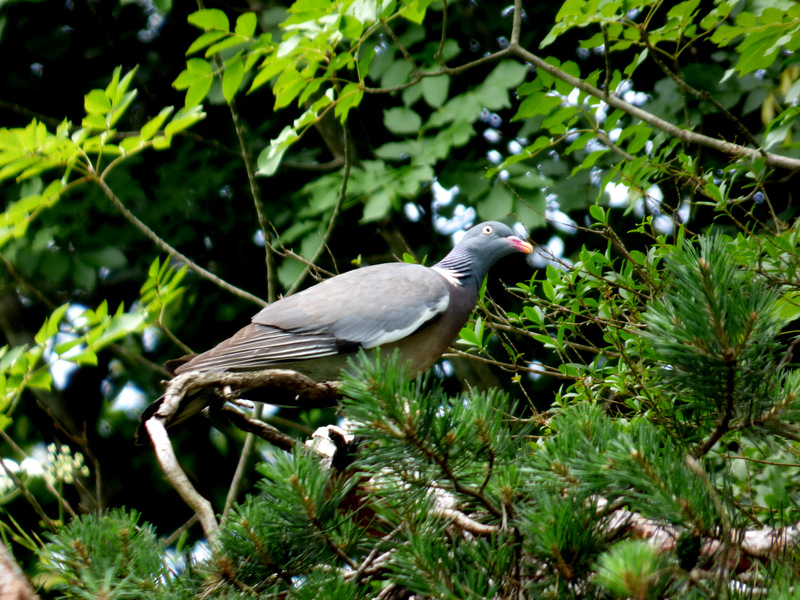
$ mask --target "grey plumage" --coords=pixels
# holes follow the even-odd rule
[[[268,305],[251,319],[251,323],[207,352],[183,359],[174,374],[210,371],[240,372],[276,368],[293,369],[319,381],[336,379],[348,358],[360,348],[371,349],[379,347],[387,351],[399,350],[403,359],[409,361],[412,372],[419,372],[431,366],[453,341],[475,306],[479,287],[488,270],[499,258],[515,252],[530,253],[533,246],[515,236],[510,228],[500,222],[485,222],[470,229],[447,256],[432,267],[400,263],[383,264],[356,269],[322,282],[306,290]],[[157,401],[143,414],[143,419],[156,412]],[[170,419],[169,424],[183,420],[191,415],[181,414]]]

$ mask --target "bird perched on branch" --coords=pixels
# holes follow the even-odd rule
[[[531,253],[532,245],[516,236],[508,226],[498,222],[484,222],[470,229],[441,261],[430,267],[415,264],[393,263],[363,267],[328,279],[292,296],[273,302],[254,316],[250,324],[205,353],[178,359],[174,374],[218,372],[241,372],[281,369],[294,370],[318,382],[337,379],[341,370],[358,350],[380,348],[384,354],[397,349],[413,374],[426,370],[436,362],[456,337],[476,306],[479,288],[490,267],[500,258],[513,253]],[[155,415],[162,417],[166,426],[180,422],[202,409],[205,403],[196,399],[172,414],[159,414],[162,398],[151,404],[142,416],[143,422]]]

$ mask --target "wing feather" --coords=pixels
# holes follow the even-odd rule
[[[368,349],[400,340],[418,331],[442,316],[449,306],[450,296],[444,278],[424,266],[399,263],[392,263],[354,270],[323,282],[295,295],[272,303],[253,317],[252,323],[215,347],[180,366],[175,372],[220,370],[227,371],[244,371],[271,368],[284,363],[309,360],[354,351],[360,347]]]

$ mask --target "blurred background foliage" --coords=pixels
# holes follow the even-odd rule
[[[518,400],[518,415],[542,426],[550,409],[590,398],[628,414],[645,414],[670,430],[672,396],[657,397],[649,391],[656,379],[645,368],[641,313],[671,279],[662,260],[684,240],[709,231],[729,236],[730,259],[779,291],[782,320],[770,339],[791,363],[797,263],[794,176],[798,168],[797,102],[800,95],[800,15],[794,2],[735,1],[526,3],[520,9],[492,2],[259,2],[197,6],[167,1],[8,1],[0,3],[0,50],[7,59],[2,68],[0,162],[4,212],[0,221],[0,329],[4,338],[0,449],[49,515],[125,505],[165,534],[181,527],[192,515],[163,480],[149,448],[133,446],[133,436],[142,407],[160,394],[164,360],[213,346],[236,329],[266,301],[357,265],[401,259],[435,262],[468,225],[500,218],[528,232],[541,249],[526,261],[518,256],[496,266],[478,311],[451,355],[434,369],[446,390],[502,388]],[[222,507],[237,462],[243,434],[196,418],[173,433],[181,461],[203,494]],[[767,466],[756,474],[716,457],[737,493],[790,519],[798,492],[783,470]],[[10,479],[0,490],[2,534],[30,548],[43,520]],[[300,439],[335,417],[333,411],[281,409],[268,418]],[[76,474],[56,477],[58,495],[48,491],[35,466],[53,464],[48,444],[85,457]],[[736,438],[729,449],[757,457],[794,456],[794,450]],[[710,434],[708,421],[691,426],[687,439],[701,447]],[[672,126],[665,130],[643,120],[637,109]],[[257,475],[249,470],[243,488],[251,489]],[[247,293],[222,288],[212,275]],[[716,418],[715,408],[701,407],[698,413]]]

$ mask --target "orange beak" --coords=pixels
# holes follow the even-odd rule
[[[515,236],[511,236],[507,238],[507,239],[512,247],[516,250],[523,253],[528,254],[533,252],[533,246],[529,243]]]

